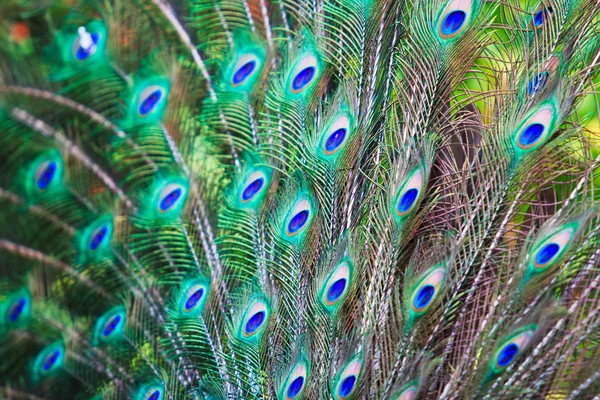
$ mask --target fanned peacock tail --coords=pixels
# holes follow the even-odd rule
[[[4,0],[0,6],[0,396],[9,399],[393,399],[600,399],[600,192],[600,105],[600,3],[596,0],[172,0]]]

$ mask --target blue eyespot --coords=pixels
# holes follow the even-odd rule
[[[335,308],[340,304],[348,292],[351,285],[352,279],[353,265],[349,259],[345,258],[340,260],[325,281],[320,291],[319,297],[322,303],[327,309],[330,312],[335,312]]]
[[[331,303],[332,303],[339,299],[343,294],[346,287],[347,281],[344,277],[334,282],[330,287],[327,293],[327,300]]]
[[[49,371],[55,364],[60,357],[62,353],[61,350],[56,350],[51,353],[44,359],[43,366],[44,371]]]
[[[445,264],[441,263],[433,267],[422,275],[422,277],[416,288],[412,292],[410,304],[411,310],[413,314],[412,318],[417,318],[425,313],[433,303],[435,299],[439,297],[443,290],[446,276]]]
[[[242,65],[234,74],[232,80],[234,85],[239,85],[244,81],[254,72],[256,68],[256,64],[257,64],[255,60],[251,60]]]
[[[291,233],[296,233],[302,229],[305,225],[308,220],[309,215],[309,211],[307,210],[302,210],[295,215],[293,216],[288,225],[288,231]]]
[[[242,197],[243,201],[248,201],[250,200],[258,194],[263,187],[265,182],[264,178],[261,177],[256,179],[248,185],[247,185],[242,194]]]
[[[250,334],[255,332],[260,328],[263,323],[265,319],[265,313],[264,311],[260,311],[256,313],[246,322],[245,329],[246,333]]]
[[[160,398],[161,392],[159,390],[155,390],[147,399],[148,400],[158,400]]]
[[[115,331],[115,330],[119,325],[123,317],[119,314],[117,314],[108,321],[105,325],[105,327],[103,331],[103,335],[106,337],[108,336]]]
[[[403,213],[407,212],[414,204],[418,196],[419,192],[417,188],[411,188],[404,193],[400,200],[398,204],[398,212]]]
[[[310,66],[301,70],[294,78],[292,84],[292,89],[295,91],[299,91],[305,88],[313,79],[316,73],[316,67]]]
[[[537,27],[541,26],[544,22],[546,17],[548,16],[549,17],[553,12],[553,8],[551,7],[544,7],[534,14],[533,21],[534,25]]]
[[[270,311],[267,303],[263,300],[254,300],[249,303],[245,310],[239,327],[241,339],[250,339],[254,340],[260,338],[268,320]]]
[[[48,187],[52,182],[55,176],[58,166],[55,161],[49,161],[41,173],[36,183],[39,190],[43,191],[48,188]]]
[[[292,399],[298,395],[302,390],[304,383],[304,377],[302,376],[298,376],[297,378],[293,380],[289,387],[288,386],[287,397],[290,399]]]
[[[443,21],[441,26],[441,30],[444,35],[452,35],[456,33],[461,29],[464,24],[467,16],[464,10],[454,10],[447,14]]]
[[[424,285],[419,291],[415,297],[414,302],[414,306],[418,309],[424,308],[429,304],[433,297],[435,293],[435,287],[432,285]]]
[[[528,84],[528,95],[532,95],[539,92],[543,90],[547,84],[550,73],[545,71],[539,73],[530,80]]]
[[[340,386],[339,393],[341,397],[345,397],[349,395],[353,390],[356,382],[356,376],[354,375],[350,375],[343,380]]]
[[[185,310],[189,310],[195,307],[202,298],[204,294],[204,289],[200,288],[191,295],[188,299],[185,304]]]
[[[328,137],[326,142],[325,147],[328,152],[332,152],[338,149],[344,142],[347,132],[346,128],[340,128],[335,131]]]
[[[146,115],[152,111],[163,97],[163,90],[157,89],[144,99],[143,100],[139,108],[139,113],[142,117]]]
[[[12,304],[8,311],[8,318],[10,322],[15,322],[18,320],[22,313],[27,303],[27,299],[23,298],[21,298]]]
[[[518,345],[514,343],[510,343],[504,347],[500,352],[498,356],[497,362],[500,367],[504,367],[511,363],[516,357],[519,351]]]
[[[184,191],[180,188],[176,188],[167,194],[161,201],[159,206],[161,211],[167,211],[174,206],[181,197]]]
[[[519,141],[522,146],[529,146],[533,144],[538,141],[543,134],[545,129],[544,125],[537,123],[533,123],[526,127],[519,137]]]
[[[93,235],[90,241],[89,248],[93,251],[97,249],[102,243],[106,237],[108,232],[108,227],[106,226],[101,226]]]
[[[549,243],[542,248],[536,255],[535,259],[536,263],[542,265],[548,263],[560,250],[560,246],[555,243]]]
[[[86,48],[82,47],[79,43],[75,53],[76,60],[83,61],[85,60],[95,53],[97,49],[97,45],[100,39],[100,34],[97,32],[90,33],[91,45]]]

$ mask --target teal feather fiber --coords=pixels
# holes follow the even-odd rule
[[[0,5],[0,399],[176,400],[181,399],[390,399],[395,400],[600,399],[600,116],[600,2],[587,0],[3,0]]]

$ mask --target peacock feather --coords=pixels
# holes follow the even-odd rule
[[[600,191],[600,95],[600,1],[591,0],[3,0],[0,7],[0,397],[8,399],[96,399],[172,400],[181,399],[380,399],[403,400],[434,399],[600,399]]]

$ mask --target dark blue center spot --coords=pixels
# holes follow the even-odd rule
[[[36,183],[39,190],[45,190],[51,183],[54,177],[57,170],[57,163],[54,161],[50,161],[46,166],[39,177]]]
[[[265,313],[264,311],[260,311],[256,313],[247,321],[245,328],[246,333],[250,334],[253,333],[259,329],[263,323],[265,318]]]
[[[97,230],[91,239],[90,242],[89,246],[92,251],[96,250],[102,243],[107,235],[108,231],[108,227],[106,226],[102,226],[101,228]]]
[[[349,395],[353,390],[356,382],[356,376],[352,375],[351,375],[347,377],[342,381],[339,391],[339,393],[341,397],[345,397]]]
[[[404,193],[401,198],[398,204],[398,212],[402,213],[406,212],[411,209],[415,202],[417,198],[419,191],[415,188],[411,188]]]
[[[325,147],[328,152],[331,152],[339,148],[344,141],[347,132],[346,128],[340,128],[335,131],[328,137],[326,142]]]
[[[446,35],[450,35],[454,34],[460,30],[464,24],[466,20],[466,15],[465,11],[461,10],[454,10],[447,14],[442,23],[441,29],[442,33]]]
[[[327,293],[327,299],[329,302],[333,302],[339,299],[342,295],[343,294],[346,287],[346,282],[347,282],[345,278],[341,278],[334,282],[330,287]]]
[[[178,188],[173,190],[162,199],[159,206],[161,211],[166,211],[173,207],[177,202],[183,194],[183,190],[180,188]]]
[[[417,309],[420,309],[425,307],[429,304],[433,297],[435,293],[435,287],[429,284],[424,286],[420,289],[415,297],[414,304]]]
[[[61,350],[55,350],[55,351],[48,355],[45,359],[43,364],[43,368],[45,371],[49,371],[54,365],[61,354]]]
[[[234,73],[232,81],[233,81],[233,84],[238,85],[244,81],[253,73],[256,68],[256,60],[251,60],[243,65]]]
[[[262,188],[264,184],[264,179],[262,178],[257,178],[257,179],[250,183],[244,190],[242,194],[242,198],[245,202],[253,198]]]
[[[545,264],[549,262],[560,250],[560,246],[555,243],[549,243],[542,248],[536,255],[535,260],[537,264]]]
[[[545,7],[540,10],[534,14],[533,21],[535,26],[537,27],[541,26],[544,22],[546,17],[552,15],[553,11],[552,7]]]
[[[93,44],[89,47],[90,48],[84,49],[80,44],[75,52],[75,56],[77,60],[82,61],[86,60],[89,57],[94,54],[97,48],[97,44],[100,38],[100,36],[98,32],[92,32],[94,33],[90,33],[91,39]]]
[[[27,303],[27,301],[25,298],[21,298],[12,304],[8,312],[8,318],[10,322],[14,322],[18,320],[18,319],[22,313]]]
[[[528,146],[533,144],[539,140],[543,133],[545,128],[541,123],[533,123],[525,128],[521,134],[519,138],[519,142],[524,146]]]
[[[303,387],[304,381],[304,377],[300,376],[296,378],[292,381],[292,382],[288,388],[287,395],[288,398],[292,399],[298,395],[301,391]]]
[[[304,88],[312,81],[314,77],[316,72],[316,68],[314,66],[310,66],[305,68],[296,75],[293,80],[292,85],[292,89],[295,91],[299,91]]]
[[[160,392],[159,390],[155,390],[148,398],[147,400],[158,400],[160,397]]]
[[[107,322],[103,331],[103,335],[106,337],[113,333],[114,331],[118,326],[122,318],[122,316],[118,314],[114,316]]]
[[[144,116],[151,112],[156,106],[161,99],[163,95],[161,90],[157,89],[144,99],[143,100],[139,108],[139,114]]]
[[[550,75],[548,71],[543,71],[538,74],[531,79],[528,84],[528,95],[532,95],[544,89]]]
[[[204,290],[205,289],[201,288],[197,290],[186,300],[185,307],[186,310],[190,310],[198,304],[198,302],[202,299],[204,292]]]
[[[504,367],[511,363],[515,358],[518,353],[519,349],[518,345],[514,343],[510,343],[503,348],[500,352],[498,356],[498,364],[500,367]]]
[[[307,210],[303,210],[293,216],[288,225],[288,231],[291,233],[295,233],[297,232],[304,227],[308,219],[309,215],[309,211]]]

